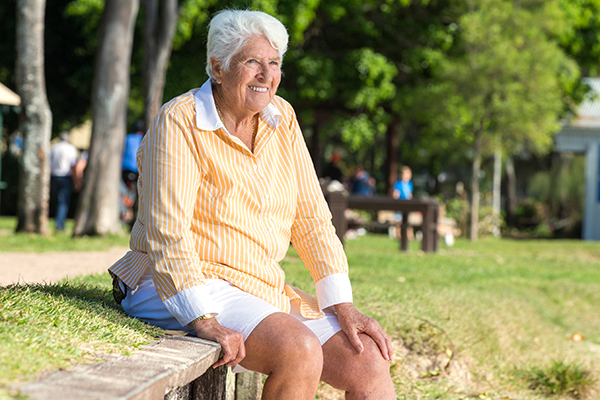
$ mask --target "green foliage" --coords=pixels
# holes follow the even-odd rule
[[[459,26],[463,27],[455,50],[432,67],[441,86],[438,90],[448,98],[444,114],[454,121],[454,130],[462,135],[484,135],[491,147],[493,137],[501,137],[504,148],[510,152],[518,151],[524,147],[543,153],[547,151],[552,143],[552,135],[559,129],[558,118],[563,108],[563,92],[559,77],[561,73],[570,81],[578,81],[577,70],[548,35],[562,28],[547,25],[546,21],[558,12],[556,2],[523,2],[524,7],[516,7],[510,2],[502,0],[487,0],[470,6],[470,10],[459,18]],[[433,92],[436,97],[441,94]]]
[[[336,119],[335,129],[340,132],[342,139],[350,151],[357,152],[362,148],[366,148],[365,143],[372,143],[376,137],[382,134],[387,127],[383,121],[386,117],[382,110],[378,110],[374,115],[370,115],[363,113],[355,117],[349,118],[346,116],[341,116]]]
[[[548,215],[548,207],[546,203],[530,198],[523,198],[517,206],[516,211],[517,224],[533,226],[546,222]]]
[[[176,32],[174,39],[173,48],[175,50],[179,49],[187,42],[192,39],[194,32],[204,27],[209,17],[208,8],[217,2],[214,0],[187,0],[183,1],[179,20],[178,20]]]
[[[67,20],[74,21],[81,25],[82,32],[86,40],[84,44],[73,49],[76,53],[86,54],[95,53],[98,45],[98,29],[105,2],[104,0],[76,0],[67,4],[64,10],[64,15]]]
[[[427,171],[434,175],[444,170],[461,170],[473,154],[474,133],[482,131],[484,135],[484,156],[498,136],[509,154],[525,150],[545,154],[552,145],[552,136],[559,127],[558,118],[574,110],[588,88],[579,79],[580,73],[594,75],[600,70],[600,0],[469,0],[331,0],[180,0],[182,7],[165,87],[165,100],[202,84],[206,77],[204,73],[206,25],[212,13],[227,7],[260,9],[281,19],[290,33],[290,48],[284,63],[285,74],[279,93],[294,105],[307,136],[314,132],[325,142],[324,152],[329,153],[334,146],[347,148],[350,160],[375,166],[379,174],[387,156],[382,141],[383,132],[401,137],[398,159],[420,171]],[[49,101],[55,118],[55,132],[74,126],[89,116],[91,84],[93,79],[98,24],[104,2],[100,0],[64,0],[47,9],[47,80]],[[0,43],[0,78],[5,84],[14,82],[14,2],[5,2],[0,7],[0,16],[4,16],[0,35],[7,40]],[[130,121],[138,117],[143,109],[141,79],[143,4],[136,28],[129,107]],[[355,121],[359,127],[345,127]]]
[[[469,202],[458,197],[454,197],[445,201],[446,217],[453,219],[457,222],[459,229],[464,232],[466,231],[466,226],[468,218],[469,208]]]
[[[592,372],[578,363],[569,363],[563,360],[553,360],[548,366],[543,368],[534,366],[522,373],[532,390],[549,396],[564,395],[577,399],[581,399],[586,398],[596,380],[592,377]]]
[[[298,95],[302,98],[311,101],[323,101],[331,99],[335,94],[333,82],[336,71],[334,61],[327,57],[308,55],[301,57],[297,55],[298,59],[297,63],[298,73],[296,80],[299,92]]]
[[[581,223],[583,217],[585,188],[585,157],[581,155],[563,154],[554,158],[553,164],[549,171],[542,171],[535,174],[528,187],[527,194],[530,198],[545,205],[547,211],[540,222],[552,225],[557,229],[566,228],[570,230]]]
[[[500,215],[494,215],[493,210],[491,206],[484,206],[479,208],[479,218],[478,235],[488,235],[493,234],[495,227],[502,228],[505,224],[503,217]]]
[[[388,60],[385,56],[375,53],[371,48],[363,48],[347,54],[347,62],[351,65],[355,65],[358,74],[358,78],[361,82],[358,90],[353,93],[348,93],[349,100],[347,104],[348,108],[353,109],[359,109],[363,107],[371,111],[375,109],[379,104],[394,97],[396,93],[396,88],[392,81],[398,72],[394,64]]]
[[[570,22],[570,26],[559,36],[559,42],[564,49],[577,60],[586,77],[587,76],[596,76],[600,70],[598,60],[600,57],[600,41],[598,40],[600,28],[600,1],[596,0],[561,0],[560,5],[564,12],[565,20]]]

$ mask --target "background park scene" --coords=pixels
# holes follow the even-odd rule
[[[413,198],[433,200],[440,205],[440,220],[453,236],[450,241],[441,236],[436,252],[420,252],[418,220],[407,252],[399,252],[392,215],[356,210],[348,215],[362,234],[345,237],[357,308],[377,318],[395,341],[396,354],[392,366],[398,398],[487,399],[597,398],[600,394],[600,246],[599,174],[600,122],[600,0],[303,0],[297,1],[139,0],[11,0],[0,3],[0,82],[8,97],[1,97],[0,242],[0,276],[11,253],[34,253],[49,259],[57,253],[105,251],[127,247],[129,226],[121,217],[121,162],[125,137],[139,119],[147,126],[164,102],[204,83],[206,24],[215,11],[225,8],[256,8],[278,17],[289,30],[290,46],[283,63],[284,75],[278,93],[294,106],[318,175],[325,178],[333,159],[341,171],[342,188],[352,193],[352,179],[360,166],[373,177],[373,196],[391,196],[402,165],[412,168]],[[126,316],[112,300],[110,276],[103,272],[40,285],[3,283],[0,293],[0,398],[19,397],[14,386],[58,369],[103,359],[107,353],[127,354],[165,334]],[[88,155],[82,187],[73,195],[65,231],[54,230],[47,156],[61,131],[69,130],[79,153]],[[282,264],[290,283],[310,292],[314,285],[293,247]],[[341,394],[323,385],[318,399],[338,399]]]

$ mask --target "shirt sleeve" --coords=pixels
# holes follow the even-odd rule
[[[298,194],[296,218],[292,227],[292,242],[310,273],[315,283],[318,303],[321,310],[342,302],[352,302],[352,290],[348,274],[348,265],[342,244],[336,234],[335,229],[331,221],[332,217],[322,191],[308,150],[297,121],[294,115],[291,126],[294,144],[293,148],[298,190]]]
[[[198,189],[202,171],[198,161],[199,151],[195,146],[193,118],[187,117],[185,112],[172,105],[165,106],[150,128],[145,146],[146,154],[142,165],[144,177],[143,186],[144,205],[147,218],[146,229],[153,279],[158,292],[168,310],[182,325],[186,325],[197,317],[210,312],[219,312],[218,306],[211,298],[204,285],[203,266],[195,249],[191,230],[191,226]]]

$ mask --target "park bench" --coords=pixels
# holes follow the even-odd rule
[[[232,374],[225,365],[214,369],[210,366],[220,358],[221,348],[217,343],[189,336],[175,336],[162,339],[156,343],[144,346],[130,356],[112,356],[107,361],[76,365],[72,369],[55,372],[35,382],[22,385],[18,390],[33,400],[179,400],[259,400],[262,383],[260,374],[252,372]]]
[[[433,252],[437,251],[438,241],[439,237],[437,227],[438,229],[439,206],[436,201],[429,199],[419,199],[403,200],[395,199],[389,196],[366,196],[348,195],[343,191],[335,191],[333,192],[325,191],[325,196],[328,202],[332,215],[332,221],[338,236],[343,244],[344,236],[347,230],[347,221],[345,215],[345,209],[355,209],[377,211],[399,211],[403,213],[403,220],[400,231],[400,249],[404,251],[408,249],[408,213],[418,212],[422,213],[422,224],[421,229],[423,234],[422,243],[422,250],[425,252]]]

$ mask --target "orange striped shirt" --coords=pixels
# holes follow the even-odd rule
[[[200,88],[192,90],[165,104],[151,126],[138,151],[138,178],[139,212],[130,237],[130,251],[109,269],[131,288],[135,288],[140,277],[150,270],[158,292],[168,310],[184,325],[202,314],[219,311],[219,306],[204,289],[205,279],[223,279],[244,290],[265,300],[285,312],[290,311],[290,301],[297,302],[303,316],[310,318],[320,318],[323,309],[339,303],[353,301],[345,254],[331,222],[331,215],[325,201],[307,148],[292,106],[278,96],[260,113],[254,154],[237,138],[227,132],[216,111],[209,81]],[[292,242],[309,271],[316,285],[317,299],[285,283],[285,273],[279,264]]]

